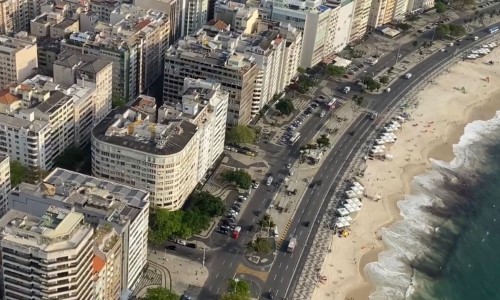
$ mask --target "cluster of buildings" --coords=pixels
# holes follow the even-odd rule
[[[277,95],[297,78],[299,68],[308,68],[328,59],[371,29],[402,19],[407,13],[433,6],[433,0],[267,0],[242,3],[223,0],[136,0],[128,4],[115,0],[0,0],[0,241],[1,263],[0,296],[4,299],[65,299],[126,299],[146,266],[149,205],[177,211],[223,153],[226,127],[247,124]],[[73,147],[87,150],[91,154],[92,176],[57,168],[57,157]],[[15,161],[30,170],[25,182],[11,188],[10,164]],[[160,99],[147,96],[149,90],[157,90]]]

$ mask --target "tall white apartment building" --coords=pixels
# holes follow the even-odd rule
[[[8,204],[8,196],[10,193],[11,188],[10,175],[10,168],[9,157],[1,152],[0,154],[0,216],[2,216],[6,213]],[[1,144],[5,141],[0,141]]]
[[[372,0],[355,0],[355,5],[353,19],[350,31],[350,37],[349,42],[355,41],[363,37],[367,30],[370,13],[371,10]]]
[[[408,0],[408,4],[407,9],[408,12],[413,12],[419,10],[425,10],[434,7],[435,0]]]
[[[302,32],[289,24],[285,26],[272,23],[265,21],[261,21],[258,26],[258,32],[260,33],[272,30],[273,31],[278,31],[281,38],[284,39],[283,44],[284,44],[281,75],[278,79],[280,83],[276,84],[282,89],[292,83],[295,79],[298,73],[302,51]],[[283,90],[278,90],[275,92],[279,93]]]
[[[110,23],[113,27],[112,31],[120,35],[135,36],[139,42],[140,58],[138,66],[139,70],[138,87],[139,93],[150,87],[163,73],[163,66],[165,53],[169,45],[169,35],[170,25],[167,13],[151,9],[147,10],[128,4],[123,4],[111,13],[110,19]]]
[[[122,249],[122,240],[121,236],[113,227],[108,224],[102,224],[97,227],[95,231],[95,236],[94,255],[92,263],[94,279],[95,295],[95,300],[107,300],[120,299],[120,295],[122,294],[122,285],[121,281],[122,273],[122,262],[123,258]]]
[[[331,22],[336,19],[331,17],[332,10],[328,7],[322,4],[322,0],[308,0],[304,1],[298,0],[270,0],[265,2],[264,7],[270,11],[271,21],[278,22],[285,24],[289,24],[297,28],[303,32],[303,45],[300,66],[304,68],[312,67],[317,64],[324,58],[333,53],[333,49],[331,49],[329,41],[335,37],[329,35],[333,32],[331,29],[336,25]]]
[[[229,98],[229,93],[223,90],[220,83],[215,83],[200,79],[186,78],[184,82],[182,102],[174,106],[166,104],[161,107],[158,112],[158,118],[159,122],[166,121],[170,119],[181,119],[186,120],[198,126],[199,136],[199,140],[197,182],[201,181],[223,151],[225,136],[227,113]]]
[[[81,87],[90,87],[95,91],[92,100],[92,117],[93,115],[92,125],[95,125],[103,119],[108,114],[112,107],[112,83],[113,76],[112,69],[112,62],[92,56],[78,54],[68,51],[59,54],[58,58],[53,64],[54,82],[69,86],[76,84]]]
[[[0,3],[0,34],[11,34],[27,30],[32,16],[29,15],[29,3],[32,1],[22,0],[2,0]]]
[[[199,29],[207,22],[208,6],[208,0],[181,0],[182,6],[184,8],[181,12],[182,27],[181,36],[183,36],[194,33]]]
[[[151,193],[151,201],[154,205],[172,210],[180,209],[198,182],[199,133],[198,126],[188,121],[182,120],[167,120],[163,122],[154,122],[150,120],[149,116],[133,108],[120,108],[114,110],[92,130],[92,171],[95,176],[120,182],[124,184],[143,189]]]
[[[232,30],[242,33],[247,34],[251,34],[256,32],[259,18],[258,9],[254,7],[248,7],[244,4],[227,0],[219,0],[215,2],[214,13],[214,20],[223,20],[226,24],[230,25]]]
[[[19,84],[12,84],[9,88],[0,91],[0,139],[6,142],[0,142],[0,150],[8,154],[10,158],[17,161],[33,170],[50,170],[53,166],[55,158],[68,148],[74,146],[80,147],[90,142],[90,131],[93,124],[95,91],[92,86],[83,86],[76,84],[69,86],[55,83],[51,77],[38,75]]]
[[[35,74],[38,66],[37,45],[34,43],[24,40],[4,36],[0,36],[0,62],[2,62],[0,65],[0,88],[5,88],[10,84],[14,82],[21,82],[27,78]]]
[[[122,294],[133,288],[147,263],[147,245],[149,214],[149,193],[132,187],[63,169],[56,168],[38,185],[22,183],[11,192],[10,199],[10,208],[39,216],[48,208],[52,206],[67,209],[80,213],[85,217],[85,221],[97,229],[98,234],[101,226],[112,228],[119,234],[121,241],[121,270],[121,288]],[[109,249],[102,248],[101,260],[105,253],[107,263],[113,265],[116,253],[116,249],[113,244]],[[114,272],[109,279],[117,281]],[[89,242],[90,249],[94,248],[94,244]]]
[[[134,0],[133,5],[147,10],[151,9],[159,11],[167,12],[170,25],[170,38],[169,44],[171,44],[181,37],[181,33],[183,24],[180,11],[184,8],[184,4],[183,0]]]
[[[51,206],[39,215],[33,215],[29,213],[16,210],[11,210],[0,219],[1,238],[0,243],[0,250],[2,254],[3,296],[4,300],[33,299],[49,299],[88,300],[94,299],[92,276],[93,238],[94,230],[84,223],[84,214]]]
[[[334,21],[332,23],[335,25],[330,29],[335,32],[330,35],[334,37],[328,42],[332,43],[331,47],[335,53],[339,53],[341,51],[349,44],[350,38],[350,30],[353,20],[354,11],[355,5],[355,1],[349,0],[327,0],[324,4],[332,9],[332,17],[334,17]]]
[[[258,114],[261,109],[277,94],[281,92],[285,87],[281,81],[283,69],[283,65],[286,61],[285,53],[286,41],[282,34],[277,30],[267,30],[255,35],[242,35],[239,41],[236,49],[237,53],[241,53],[246,56],[256,64],[258,72],[256,77],[251,110],[252,117]]]
[[[107,23],[110,23],[110,18],[111,14],[116,8],[120,7],[121,1],[115,0],[89,0],[87,4],[89,7],[91,11],[98,15],[99,19],[99,21]]]
[[[407,12],[409,0],[395,0],[393,17],[393,20],[399,21],[403,21],[405,18]]]

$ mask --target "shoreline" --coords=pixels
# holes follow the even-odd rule
[[[365,175],[358,180],[364,185],[369,195],[380,193],[384,196],[380,204],[368,199],[364,199],[364,208],[354,219],[351,234],[348,238],[334,238],[332,252],[325,260],[321,274],[328,276],[328,282],[324,285],[317,285],[312,299],[345,299],[356,300],[367,299],[375,288],[366,277],[364,269],[367,264],[378,260],[378,255],[385,250],[383,243],[377,236],[380,229],[389,227],[402,218],[396,202],[404,199],[405,195],[412,193],[411,184],[415,176],[425,173],[432,167],[430,159],[450,161],[454,158],[453,145],[457,143],[464,132],[464,128],[473,121],[491,119],[500,108],[500,75],[498,66],[486,66],[485,61],[493,60],[498,64],[500,56],[500,50],[496,49],[488,55],[475,61],[457,62],[430,84],[415,95],[417,105],[408,109],[412,119],[403,124],[401,131],[397,132],[398,141],[389,147],[387,152],[394,155],[393,161],[368,160]],[[472,86],[471,92],[464,93],[458,88],[449,86],[457,83]],[[439,93],[444,99],[440,104],[435,101],[436,97],[434,93]],[[484,79],[487,75],[489,82]],[[441,115],[439,107],[443,110]]]

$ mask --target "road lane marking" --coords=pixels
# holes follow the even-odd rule
[[[278,267],[279,268],[281,268],[282,264],[282,263],[281,261]]]
[[[229,268],[231,268],[233,264],[232,261],[229,266]]]
[[[226,261],[224,260],[222,263],[222,265],[224,265]]]
[[[212,290],[212,286],[210,286],[208,291],[210,292]]]
[[[285,269],[286,270],[288,270],[288,266],[289,268],[288,264]]]
[[[220,288],[218,288],[216,292],[217,296],[219,294]]]
[[[216,280],[219,276],[219,273],[216,274]]]
[[[275,274],[273,281],[275,281],[277,277],[277,274]]]
[[[298,235],[302,235],[302,230],[300,230],[298,234]]]

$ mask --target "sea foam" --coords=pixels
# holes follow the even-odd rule
[[[366,265],[364,270],[367,276],[377,288],[370,296],[371,300],[384,300],[411,299],[414,292],[425,289],[426,281],[440,276],[450,254],[454,249],[457,240],[467,225],[467,216],[472,213],[479,200],[472,194],[473,186],[481,183],[481,174],[488,171],[489,146],[493,144],[500,134],[500,113],[490,120],[484,121],[474,121],[466,126],[463,134],[458,143],[453,146],[455,158],[449,163],[431,159],[433,168],[427,172],[414,178],[412,185],[415,195],[409,195],[397,203],[402,219],[389,227],[381,229],[381,235],[386,249],[379,254],[378,261]]]

